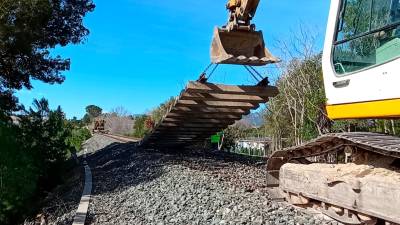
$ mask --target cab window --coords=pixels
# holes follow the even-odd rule
[[[379,65],[391,60],[400,56],[400,0],[343,0],[340,9],[336,40],[334,44],[333,61],[334,69],[338,75],[343,75],[361,70],[370,67]]]

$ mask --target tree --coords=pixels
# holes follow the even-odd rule
[[[86,112],[89,116],[92,119],[97,117],[101,115],[102,113],[102,108],[99,107],[95,105],[90,105],[86,107]]]
[[[19,217],[26,216],[30,209],[27,205],[33,198],[37,188],[38,175],[34,160],[30,151],[26,151],[22,142],[21,141],[21,130],[11,123],[0,123],[0,142],[2,147],[0,149],[0,224],[18,224],[13,222]]]
[[[50,190],[60,183],[64,177],[66,172],[68,163],[67,160],[69,155],[79,149],[82,142],[90,136],[90,132],[85,129],[81,129],[73,130],[73,125],[65,119],[65,115],[60,106],[56,110],[49,109],[49,105],[46,99],[34,100],[32,109],[25,110],[18,116],[19,120],[18,126],[5,118],[0,118],[0,187],[0,224],[20,224],[24,217],[34,213],[38,204],[38,200],[45,192]]]
[[[51,169],[54,165],[65,161],[70,147],[66,141],[70,134],[70,127],[66,126],[66,122],[65,115],[60,106],[55,110],[50,110],[48,107],[48,101],[44,98],[40,100],[34,100],[33,104],[34,108],[30,108],[26,113],[26,115],[21,116],[21,127],[24,133],[23,138],[23,142],[26,144],[25,149],[27,149],[34,154],[37,163],[36,167],[41,169],[39,174],[46,179],[52,171]]]
[[[91,134],[89,130],[85,128],[73,128],[71,134],[67,139],[67,143],[73,148],[71,149],[72,153],[79,152],[81,149],[83,142],[90,138],[91,136]]]
[[[142,115],[135,118],[134,127],[134,132],[133,136],[138,138],[142,138],[149,133],[149,129],[146,126],[146,121],[147,121],[149,117],[146,115]]]
[[[104,117],[106,121],[106,130],[112,133],[113,134],[128,135],[132,134],[133,129],[134,125],[134,119],[130,114],[127,109],[126,109],[122,106],[121,106],[111,109],[111,113],[104,115]]]
[[[139,138],[141,138],[148,134],[153,128],[159,124],[172,106],[175,102],[175,98],[174,97],[170,97],[170,98],[152,110],[146,115],[139,116],[135,118],[134,128],[134,132],[133,136]]]
[[[38,116],[42,118],[47,117],[48,117],[50,111],[49,106],[48,100],[44,98],[43,98],[39,100],[35,99],[33,102],[33,106],[35,109],[36,110],[30,109],[30,113],[33,114],[39,113],[38,114]]]
[[[74,116],[73,118],[69,120],[69,122],[71,125],[72,126],[75,128],[78,127],[82,127],[82,125],[81,120],[78,120],[77,117]]]
[[[1,0],[0,5],[0,108],[4,111],[17,110],[17,100],[13,95],[13,90],[19,90],[23,88],[32,89],[31,80],[39,80],[50,84],[61,83],[66,79],[61,73],[69,69],[70,65],[70,59],[63,59],[59,56],[51,56],[49,50],[58,46],[64,47],[69,44],[77,44],[82,42],[89,33],[89,31],[83,24],[83,19],[86,14],[94,10],[95,6],[91,0],[69,1],[71,0],[21,0],[17,1],[13,0]]]
[[[82,119],[83,124],[87,125],[91,123],[93,120],[93,119],[102,115],[102,108],[98,107],[100,106],[92,105],[90,105],[85,108],[86,112],[86,113]]]
[[[161,104],[157,107],[152,110],[150,114],[151,115],[151,119],[155,125],[160,123],[164,117],[168,112],[168,111],[175,102],[175,98],[174,97],[170,97],[170,98]]]
[[[326,100],[323,83],[321,54],[314,50],[314,46],[316,38],[308,35],[311,33],[301,29],[297,36],[291,38],[291,42],[281,42],[282,55],[286,60],[280,64],[281,74],[275,84],[281,92],[278,96],[269,101],[265,116],[265,128],[273,140],[272,149],[280,149],[286,145],[298,145],[317,136],[329,131],[330,122],[326,115],[324,107]],[[286,139],[286,144],[281,141]]]
[[[13,97],[13,93],[11,90],[1,91],[1,80],[0,82],[0,113],[6,116],[6,115],[9,116],[12,110],[18,111],[18,110],[22,109],[22,106],[18,105],[18,100],[14,95]]]
[[[128,117],[130,114],[128,110],[122,106],[118,106],[118,107],[111,109],[111,114],[118,117]]]
[[[86,125],[90,124],[91,123],[91,119],[89,115],[90,114],[85,114],[83,118],[82,119],[82,123]]]

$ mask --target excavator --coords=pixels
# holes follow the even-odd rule
[[[94,122],[94,126],[92,130],[92,133],[99,133],[106,134],[109,132],[105,129],[106,121],[106,120],[102,118],[96,118]]]
[[[383,134],[360,132],[352,133],[327,134],[302,145],[274,152],[267,161],[267,185],[273,189],[277,189],[286,201],[297,206],[311,207],[344,224],[400,224],[400,138]],[[331,0],[322,61],[324,83],[327,101],[326,106],[327,116],[332,120],[357,119],[391,119],[400,118],[400,0]],[[262,32],[256,30],[256,26],[250,22],[255,16],[260,0],[229,0],[226,8],[229,12],[227,25],[215,28],[211,48],[211,61],[215,64],[227,64],[251,66],[261,66],[278,62],[278,58],[274,57],[266,47]]]

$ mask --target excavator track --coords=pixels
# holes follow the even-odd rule
[[[400,224],[400,215],[398,211],[400,198],[400,138],[383,134],[359,132],[347,133],[327,134],[302,145],[275,152],[267,162],[267,185],[272,188],[279,189],[281,193],[289,203],[302,206],[313,207],[317,204],[319,209],[327,215],[346,224],[376,224],[379,220],[384,221],[388,224]]]
[[[299,161],[303,159],[327,154],[328,153],[341,151],[347,146],[395,158],[400,158],[400,138],[383,134],[360,132],[355,132],[353,133],[343,133],[327,134],[302,145],[289,148],[279,151],[274,152],[272,156],[269,158],[267,166],[268,176],[268,185],[272,187],[279,185],[279,170],[283,164],[294,160]]]

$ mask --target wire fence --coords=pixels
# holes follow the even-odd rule
[[[258,148],[244,147],[240,147],[236,146],[229,149],[225,149],[225,151],[236,154],[244,155],[248,156],[257,157],[267,158],[269,155],[269,148],[267,147],[262,149]]]

